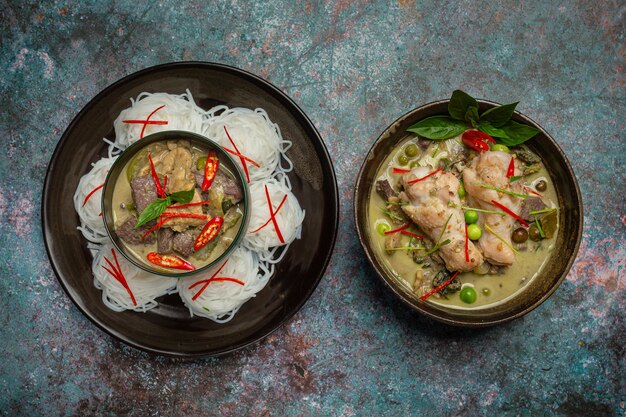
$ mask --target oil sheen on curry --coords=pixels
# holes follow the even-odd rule
[[[452,308],[479,308],[502,302],[523,290],[524,286],[539,274],[553,250],[558,224],[557,199],[553,184],[540,158],[523,145],[509,147],[484,141],[478,146],[467,138],[475,129],[445,140],[429,140],[409,133],[379,167],[370,197],[369,216],[370,237],[377,255],[389,272],[413,291],[417,297]]]
[[[214,152],[194,146],[183,140],[154,143],[141,149],[125,166],[125,175],[119,175],[113,194],[113,218],[117,235],[127,248],[146,263],[167,269],[193,270],[206,265],[221,255],[232,242],[239,228],[243,214],[241,204],[243,191],[233,174],[222,164]]]

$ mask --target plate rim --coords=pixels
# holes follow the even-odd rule
[[[41,229],[47,257],[56,278],[71,301],[88,320],[105,333],[129,346],[152,355],[160,355],[174,358],[191,359],[224,356],[257,343],[266,338],[282,327],[299,312],[315,291],[325,274],[334,253],[338,231],[340,212],[340,205],[338,185],[333,161],[321,135],[309,117],[291,97],[269,81],[255,74],[237,67],[217,62],[203,61],[176,61],[150,66],[126,75],[109,84],[88,101],[72,119],[56,144],[46,168],[46,173],[43,183],[40,211],[41,215]],[[330,178],[328,178],[333,186],[331,199],[334,204],[332,232],[329,249],[323,258],[322,267],[316,277],[313,284],[299,301],[293,310],[284,315],[270,330],[245,342],[241,342],[215,352],[183,352],[146,346],[128,339],[114,328],[110,328],[103,323],[84,305],[78,301],[60,273],[52,253],[48,239],[51,232],[48,228],[47,219],[49,215],[48,208],[50,195],[48,191],[52,179],[50,174],[59,156],[64,148],[68,136],[78,122],[104,96],[114,89],[125,83],[151,72],[183,68],[192,66],[203,67],[249,78],[272,92],[281,101],[286,101],[292,108],[303,120],[319,142],[319,149],[328,163]]]

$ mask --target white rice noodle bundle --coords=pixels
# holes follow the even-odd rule
[[[111,309],[118,312],[126,310],[131,310],[139,312],[145,312],[157,306],[156,298],[176,292],[177,278],[166,277],[146,272],[127,261],[120,253],[116,251],[118,261],[122,272],[130,289],[135,297],[136,305],[132,302],[130,295],[125,287],[107,271],[103,267],[111,268],[104,258],[105,256],[113,265],[117,265],[111,251],[113,247],[110,242],[103,245],[94,257],[92,268],[95,287],[102,290],[102,299],[105,305]]]
[[[185,94],[177,95],[165,93],[151,93],[143,92],[139,94],[135,100],[131,99],[131,107],[122,111],[114,122],[114,126],[116,139],[114,143],[119,147],[124,149],[137,140],[141,138],[141,132],[144,126],[142,123],[124,123],[123,120],[147,120],[148,116],[158,108],[164,106],[149,117],[151,121],[168,121],[166,125],[148,124],[144,131],[144,136],[161,131],[170,130],[182,130],[202,134],[204,111],[196,105],[188,89]]]
[[[251,182],[262,180],[269,177],[277,170],[287,172],[292,169],[291,161],[285,157],[286,167],[281,166],[281,155],[291,146],[291,142],[284,140],[277,125],[270,120],[264,109],[233,108],[224,111],[218,116],[208,119],[205,123],[204,135],[215,141],[223,147],[234,151],[238,149],[241,154],[257,163],[260,167],[256,166],[248,161],[246,163]],[[242,163],[239,157],[231,155],[236,162],[243,168]],[[237,149],[233,145],[229,139],[224,128],[225,126]]]
[[[250,196],[252,204],[250,205],[251,213],[247,233],[244,239],[244,245],[254,251],[259,252],[260,260],[278,262],[282,257],[275,259],[274,255],[279,247],[287,246],[296,239],[300,238],[305,213],[300,206],[297,199],[290,189],[286,176],[279,176],[279,178],[272,178],[268,180],[251,184],[250,189]],[[283,238],[284,242],[280,241],[272,221],[259,230],[270,218],[270,212],[265,190],[266,186],[272,203],[272,210],[275,214],[275,218]],[[275,213],[286,194],[287,197],[282,207]],[[282,253],[286,253],[286,248]]]
[[[215,268],[208,272],[188,277],[180,278],[177,285],[179,294],[184,303],[189,309],[191,316],[199,316],[208,318],[218,323],[230,321],[242,305],[247,301],[255,296],[267,283],[272,273],[264,264],[260,263],[256,254],[243,247],[239,247],[232,254],[224,266],[215,277],[226,277],[238,279],[246,284],[242,286],[237,282],[223,281],[210,281],[203,291],[204,283],[193,285],[201,281],[210,279],[219,267]],[[194,300],[195,295],[202,290],[201,294]]]
[[[79,216],[81,224],[78,228],[89,242],[102,243],[109,241],[101,214],[101,205],[102,187],[93,193],[85,203],[85,199],[92,191],[103,184],[110,168],[114,162],[116,158],[102,158],[94,164],[91,170],[80,179],[79,183],[74,195],[74,203],[75,209]]]

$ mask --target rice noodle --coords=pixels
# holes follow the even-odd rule
[[[104,183],[107,174],[116,158],[102,158],[94,164],[91,170],[80,179],[78,186],[73,197],[75,209],[79,216],[81,224],[78,228],[86,239],[91,242],[102,243],[109,241],[101,214],[101,202],[102,188],[94,192],[85,203],[85,199],[89,193]]]
[[[263,259],[268,260],[272,259],[276,251],[271,251],[270,248],[275,248],[289,244],[300,236],[305,213],[301,208],[297,199],[293,194],[282,176],[282,181],[274,178],[261,182],[250,184],[250,197],[253,202],[247,234],[244,239],[244,245],[251,250],[258,251]],[[267,222],[270,217],[270,212],[265,190],[266,186],[272,203],[272,211],[275,212],[286,194],[287,196],[285,202],[275,215],[275,219],[285,242],[280,241],[275,227],[272,222],[257,230]]]
[[[213,276],[222,263],[208,272],[189,277],[179,278],[177,288],[182,300],[189,309],[191,315],[206,317],[216,322],[221,323],[231,320],[242,305],[265,287],[271,275],[271,271],[264,265],[259,263],[257,255],[243,247],[239,247],[232,254],[224,266],[215,277],[226,277],[235,278],[245,283],[243,286],[235,282],[223,281],[210,282],[194,301],[193,297],[202,289],[205,284],[199,284],[190,289],[190,287],[202,280],[206,280]]]
[[[224,128],[225,127],[240,153],[256,162],[260,167],[248,162],[247,164],[251,182],[269,178],[276,170],[287,171],[291,170],[291,161],[285,158],[288,165],[284,170],[280,165],[281,155],[291,146],[291,142],[284,140],[277,125],[270,120],[264,109],[251,110],[246,108],[233,108],[224,111],[218,116],[208,119],[205,123],[203,134],[224,147],[234,151],[236,147],[232,145]],[[233,156],[239,166],[243,167],[239,157]]]
[[[140,93],[135,100],[131,99],[132,106],[122,111],[114,122],[114,127],[116,136],[115,145],[124,149],[139,138],[144,125],[140,123],[124,123],[123,120],[146,120],[150,114],[158,108],[165,106],[152,115],[150,120],[159,121],[167,121],[167,125],[147,125],[144,132],[144,136],[161,131],[170,130],[183,130],[201,134],[205,112],[195,104],[191,94],[188,89],[185,94],[177,95],[162,93]]]
[[[117,257],[124,277],[135,298],[137,304],[134,305],[128,292],[121,283],[107,272],[102,266],[109,266],[104,259],[105,255],[115,266],[111,251],[113,247],[110,242],[102,245],[93,260],[92,269],[95,287],[102,290],[102,299],[105,305],[115,311],[133,310],[140,312],[145,312],[157,306],[156,298],[176,292],[177,278],[165,277],[147,272],[133,265],[118,253]]]
[[[144,312],[158,306],[157,298],[163,295],[178,292],[191,315],[206,317],[220,324],[231,320],[242,305],[263,289],[275,270],[275,265],[283,259],[291,243],[300,236],[305,213],[291,190],[291,183],[287,175],[294,167],[286,153],[293,143],[282,138],[280,130],[263,109],[231,108],[220,104],[205,111],[196,105],[188,89],[183,95],[143,92],[131,100],[131,106],[121,112],[114,122],[115,140],[103,139],[108,146],[108,156],[96,162],[90,172],[82,177],[74,196],[74,204],[81,221],[80,230],[88,241],[87,246],[93,257],[94,286],[101,290],[104,304],[115,311],[131,310]],[[97,190],[83,207],[84,199],[92,190],[103,183],[107,173],[117,156],[132,143],[139,139],[144,125],[140,123],[124,123],[123,120],[145,120],[154,112],[150,120],[167,121],[167,125],[155,124],[146,125],[144,135],[167,130],[183,130],[205,135],[224,147],[236,151],[224,131],[224,125],[242,155],[255,161],[260,167],[247,162],[250,178],[250,219],[248,232],[256,230],[269,219],[269,208],[265,193],[266,185],[275,211],[286,194],[285,203],[275,216],[285,242],[280,242],[272,222],[257,232],[247,234],[241,246],[234,251],[218,276],[235,278],[244,282],[243,287],[235,282],[212,281],[194,301],[203,284],[190,288],[194,283],[210,277],[220,265],[205,273],[178,279],[149,273],[133,265],[122,256],[118,256],[121,268],[138,305],[134,305],[126,289],[102,267],[105,255],[111,260],[112,243],[107,235],[100,211],[102,190]],[[241,162],[237,156],[231,155],[240,166]]]

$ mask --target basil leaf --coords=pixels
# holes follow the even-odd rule
[[[493,127],[493,126],[490,122],[486,122],[481,120],[479,124],[478,125],[478,129],[483,132],[493,137],[503,138],[508,139],[508,137],[507,133],[503,130],[499,128]]]
[[[504,125],[500,129],[506,133],[507,137],[498,136],[498,142],[510,147],[515,146],[521,144],[530,139],[539,133],[539,130],[533,127],[523,124],[518,123],[511,120]]]
[[[500,127],[507,123],[511,118],[516,107],[519,102],[515,102],[510,104],[494,107],[482,113],[480,117],[482,121],[486,121],[491,123],[495,127]]]
[[[470,106],[467,111],[464,118],[465,121],[475,128],[478,122],[479,118],[478,112],[478,108],[474,106]]]
[[[181,191],[170,194],[170,198],[174,201],[184,204],[189,203],[193,198],[195,192],[195,188],[185,191]]]
[[[448,109],[450,116],[454,119],[464,121],[466,114],[470,107],[474,107],[478,108],[478,104],[475,99],[466,93],[460,90],[455,90],[452,95],[450,101],[448,105]]]
[[[137,222],[134,227],[137,228],[154,219],[160,216],[171,203],[170,197],[163,199],[159,198],[148,205],[142,212],[139,217]]]
[[[422,120],[406,129],[427,139],[438,140],[448,139],[457,136],[465,131],[467,127],[465,123],[461,121],[455,120],[447,116],[433,116]]]

